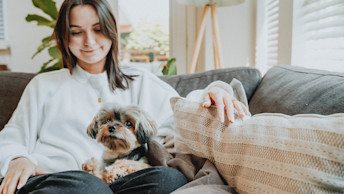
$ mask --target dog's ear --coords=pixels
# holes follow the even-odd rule
[[[98,128],[98,116],[95,116],[93,120],[90,124],[87,129],[87,133],[91,138],[95,139],[97,135],[99,129]]]
[[[155,121],[151,120],[147,114],[147,113],[144,112],[142,110],[141,117],[137,122],[136,120],[136,135],[139,143],[142,144],[146,143],[152,140],[152,138],[156,135],[157,131],[157,127]]]

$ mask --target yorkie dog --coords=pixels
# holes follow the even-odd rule
[[[156,124],[144,111],[136,106],[131,106],[121,107],[115,104],[107,104],[99,111],[87,129],[87,134],[98,142],[104,145],[105,149],[103,153],[102,162],[96,160],[94,157],[88,160],[82,165],[82,169],[96,176],[104,181],[108,184],[110,184],[120,177],[139,170],[150,167],[145,156],[147,150],[146,143],[152,140],[157,131]]]

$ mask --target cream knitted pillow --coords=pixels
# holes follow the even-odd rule
[[[344,114],[336,114],[328,116],[314,115],[314,114],[290,116],[279,114],[259,114],[237,125],[222,124],[216,117],[216,112],[215,108],[205,109],[198,103],[191,102],[181,98],[172,98],[171,102],[174,113],[175,125],[177,133],[175,147],[178,152],[189,153],[210,159],[215,165],[231,187],[240,193],[301,193],[344,192]]]

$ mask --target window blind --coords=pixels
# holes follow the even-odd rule
[[[286,0],[264,0],[257,2],[257,31],[256,54],[256,67],[263,73],[273,66],[280,65],[290,65],[291,61],[291,41],[292,27],[292,1]]]
[[[5,4],[6,3],[5,0],[0,0],[0,50],[7,50],[9,47],[8,41],[7,26],[7,22]],[[4,60],[0,59],[0,62],[2,62]]]
[[[292,62],[297,65],[340,72],[344,72],[344,0],[302,0],[300,1],[294,1],[294,19],[293,42]]]
[[[0,41],[5,41],[6,39],[6,34],[5,23],[4,4],[4,0],[0,0]]]
[[[264,74],[271,66],[278,64],[278,49],[279,27],[279,0],[265,0],[257,2],[257,23],[256,46],[256,62],[255,66]]]
[[[279,0],[267,0],[265,8],[266,6],[267,35],[267,61],[268,69],[270,65],[270,67],[278,64],[278,48],[279,28]]]

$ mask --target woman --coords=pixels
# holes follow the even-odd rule
[[[173,115],[169,102],[170,97],[178,96],[177,92],[167,84],[148,72],[132,68],[120,68],[118,60],[118,37],[115,20],[106,0],[65,0],[61,7],[54,32],[54,36],[63,59],[63,63],[69,68],[36,76],[27,86],[15,112],[9,122],[0,134],[0,165],[1,175],[5,176],[0,187],[0,193],[13,193],[17,190],[24,193],[34,191],[52,193],[62,192],[75,193],[149,193],[168,193],[187,183],[186,178],[177,170],[165,167],[154,167],[133,173],[119,179],[109,187],[99,179],[85,172],[80,171],[81,164],[91,157],[101,158],[102,147],[86,135],[86,129],[95,114],[104,102],[112,102],[124,105],[136,105],[147,111],[157,123],[158,129],[158,137],[162,138],[173,133],[171,126]],[[234,106],[242,116],[250,114],[241,103],[232,103],[233,97],[230,86],[222,82],[214,82],[204,90],[203,101],[204,107],[208,107],[212,104],[217,104],[219,117],[223,120],[225,110],[229,121],[234,121]]]

